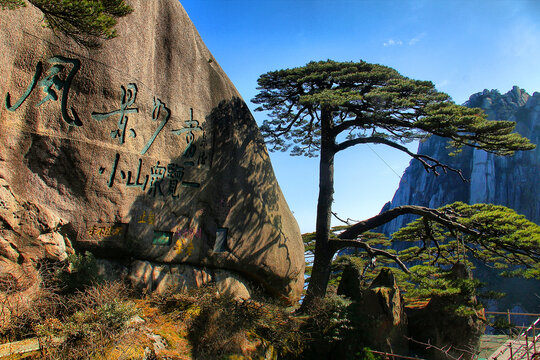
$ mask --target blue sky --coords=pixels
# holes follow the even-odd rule
[[[256,107],[249,101],[257,94],[256,82],[259,75],[272,70],[302,66],[311,60],[366,61],[391,66],[404,75],[412,78],[432,81],[438,89],[447,93],[458,103],[463,103],[472,94],[486,89],[497,89],[505,93],[515,84],[529,92],[540,91],[540,1],[534,0],[368,0],[182,0],[182,4],[214,57],[228,75],[252,110]],[[341,217],[361,220],[377,214],[386,201],[391,200],[410,158],[400,152],[380,146],[352,148],[337,155],[335,167],[335,182],[334,209]],[[303,232],[314,231],[316,202],[318,194],[318,159],[291,157],[285,153],[271,153],[273,166],[283,192]],[[261,124],[265,114],[253,112],[256,119]]]

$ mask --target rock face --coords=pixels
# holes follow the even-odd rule
[[[338,294],[350,298],[354,302],[348,307],[352,316],[353,327],[358,336],[350,341],[345,341],[345,345],[353,345],[360,341],[365,345],[375,350],[407,355],[408,351],[407,334],[407,318],[404,311],[403,298],[393,275],[389,269],[383,268],[379,274],[372,282],[368,288],[361,288],[361,273],[359,268],[349,265],[344,270],[338,289]]]
[[[0,91],[0,268],[2,272],[18,272],[42,258],[62,260],[74,249],[87,249],[110,262],[109,268],[119,268],[139,286],[162,290],[215,281],[244,295],[248,288],[246,279],[261,284],[274,294],[291,301],[299,299],[303,284],[304,265],[303,246],[299,230],[278,185],[263,141],[249,110],[232,84],[203,43],[180,3],[174,0],[130,0],[134,13],[118,21],[118,38],[105,42],[101,49],[87,49],[41,26],[41,13],[30,6],[19,10],[0,12],[0,45],[2,49]]]
[[[536,185],[540,174],[540,146],[531,151],[517,152],[512,157],[499,157],[480,150],[465,148],[456,157],[449,157],[445,139],[434,136],[419,145],[419,153],[432,156],[457,169],[461,169],[465,178],[471,181],[467,183],[462,181],[457,174],[450,172],[436,177],[424,170],[420,163],[413,160],[408,167],[392,200],[384,206],[383,210],[403,205],[417,205],[437,207],[457,201],[469,203],[490,203],[507,206],[524,215],[533,222],[540,223],[540,193]],[[531,96],[517,86],[503,96],[497,90],[488,90],[472,95],[465,105],[471,107],[480,107],[488,114],[488,118],[494,120],[509,120],[517,122],[516,131],[536,144],[540,144],[540,93],[536,92]],[[401,217],[383,226],[382,231],[389,235],[411,221],[412,217]]]

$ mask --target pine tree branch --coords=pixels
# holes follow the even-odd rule
[[[290,131],[293,126],[298,120],[303,112],[307,107],[305,106],[300,109],[290,121],[288,125],[284,128],[281,127],[281,124],[275,129],[271,132],[272,136],[276,138],[277,138],[285,134]],[[294,104],[291,104],[287,112],[290,113]]]
[[[331,212],[334,217],[338,220],[345,224],[350,226],[351,225],[351,221],[358,222],[358,220],[354,220],[350,218],[348,218],[345,220],[344,220],[338,216],[336,212]]]
[[[437,264],[436,263],[439,258],[441,254],[441,250],[438,241],[434,238],[431,227],[429,223],[429,220],[425,217],[423,217],[424,228],[426,229],[426,235],[429,240],[433,241],[437,249],[437,255],[433,261],[431,263],[431,265]],[[424,249],[427,250],[427,244],[423,238],[424,244]]]
[[[409,214],[413,214],[426,217],[430,220],[438,222],[447,227],[456,229],[470,235],[480,235],[480,232],[457,222],[450,213],[446,213],[439,210],[420,206],[410,205],[405,205],[394,208],[377,215],[369,219],[360,222],[352,226],[338,236],[341,239],[355,239],[358,235],[382,225],[402,215]]]
[[[428,155],[418,154],[412,152],[404,146],[384,138],[376,136],[370,136],[372,137],[359,138],[348,140],[341,143],[337,144],[337,152],[344,150],[352,146],[369,143],[376,144],[383,144],[404,152],[413,158],[421,162],[424,168],[428,172],[433,172],[435,176],[441,175],[436,168],[442,169],[444,173],[451,171],[459,175],[462,180],[466,182],[468,181],[463,175],[462,171],[451,167]]]
[[[372,247],[368,244],[360,240],[351,240],[331,239],[329,242],[334,252],[335,252],[343,248],[350,247],[360,248],[364,249],[371,258],[372,258],[378,255],[385,257],[393,261],[405,272],[409,274],[410,272],[406,265],[402,262],[398,255],[376,248]]]

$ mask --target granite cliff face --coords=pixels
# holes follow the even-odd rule
[[[427,173],[419,163],[413,160],[408,167],[392,200],[384,206],[384,210],[407,204],[427,206],[434,208],[457,201],[469,203],[490,203],[507,206],[526,216],[530,220],[540,224],[540,193],[538,183],[540,172],[540,146],[531,151],[516,152],[512,157],[502,157],[487,153],[481,150],[466,148],[455,157],[447,156],[446,140],[434,136],[419,145],[419,153],[432,156],[453,167],[462,170],[464,176],[470,182],[463,182],[457,174],[450,172],[437,177]],[[531,96],[515,85],[512,90],[502,96],[497,90],[488,90],[472,95],[465,106],[482,108],[491,120],[511,120],[516,122],[516,131],[530,139],[532,143],[540,144],[540,93],[536,92]],[[382,231],[389,235],[408,223],[413,217],[401,217],[383,226]]]
[[[469,203],[490,203],[507,206],[524,215],[533,222],[540,223],[540,188],[538,181],[540,174],[540,146],[531,151],[516,152],[512,157],[499,157],[480,150],[465,148],[457,156],[451,157],[447,155],[446,140],[438,137],[432,137],[419,145],[419,153],[430,155],[455,168],[462,170],[464,176],[470,182],[463,182],[457,174],[450,172],[437,177],[427,173],[419,163],[411,161],[392,200],[383,207],[382,211],[405,204],[428,206],[434,208],[457,201]],[[540,93],[536,92],[531,96],[515,85],[512,90],[502,96],[497,90],[488,90],[472,95],[465,105],[484,109],[490,119],[511,120],[516,122],[516,131],[530,139],[532,143],[540,144]],[[540,282],[531,280],[496,277],[492,270],[478,264],[473,275],[488,284],[487,289],[503,292],[510,295],[488,305],[492,309],[537,312],[540,305],[537,298],[531,295],[531,291],[537,294]],[[402,216],[385,225],[381,231],[389,235],[410,222],[414,216]],[[408,244],[394,243],[394,247],[399,250]]]
[[[249,280],[261,285],[274,294],[291,301],[299,299],[303,286],[304,250],[298,226],[287,205],[274,175],[266,148],[253,118],[234,86],[209,52],[178,0],[129,0],[134,12],[118,22],[118,38],[107,41],[101,49],[86,49],[42,26],[42,14],[31,6],[17,11],[0,11],[0,98],[0,276],[9,275],[26,281],[29,289],[37,283],[36,264],[44,258],[61,261],[74,249],[90,250],[100,258],[104,274],[129,278],[137,286],[153,291],[180,290],[210,282],[243,296],[249,296]]]

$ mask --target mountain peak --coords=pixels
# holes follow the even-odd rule
[[[511,90],[503,95],[496,89],[489,90],[485,89],[481,92],[476,93],[470,96],[469,100],[464,103],[465,106],[475,108],[482,108],[487,113],[489,118],[493,120],[505,120],[509,119],[511,113],[515,112],[519,108],[525,106],[531,96],[523,89],[514,85]]]

